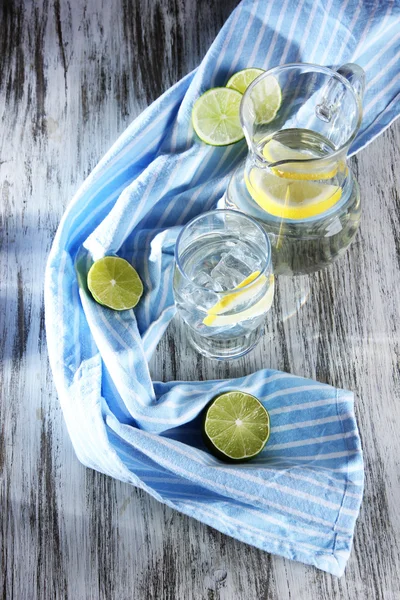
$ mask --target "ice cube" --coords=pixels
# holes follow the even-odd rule
[[[206,311],[218,302],[218,298],[216,294],[211,290],[201,288],[191,284],[187,284],[181,292],[180,304],[183,305],[184,304],[187,308],[194,307],[198,309]]]
[[[210,275],[203,271],[198,272],[193,279],[192,278],[193,283],[197,285],[205,288],[209,290],[217,291],[223,291],[221,286],[216,282],[214,280]]]
[[[206,271],[199,271],[190,282],[187,283],[181,293],[184,302],[190,305],[206,311],[218,302],[218,295],[214,292],[223,291],[221,286],[216,282],[212,278]]]
[[[227,253],[223,255],[218,263],[211,272],[211,276],[215,284],[219,284],[225,290],[229,290],[234,288],[255,271],[260,270],[262,262],[258,256],[245,244],[241,242],[237,242],[233,248]]]
[[[241,242],[237,242],[235,246],[229,252],[225,258],[227,261],[227,265],[231,268],[239,268],[247,271],[248,275],[260,269],[262,262],[258,256],[252,251],[248,245]]]

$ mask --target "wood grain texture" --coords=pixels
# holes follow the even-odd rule
[[[262,367],[273,367],[355,390],[366,465],[366,490],[351,557],[344,577],[339,580],[308,566],[278,558],[241,543],[160,504],[141,491],[81,466],[74,454],[62,416],[48,364],[44,332],[43,279],[45,262],[60,218],[75,190],[126,125],[162,92],[197,65],[237,1],[153,0],[4,0],[0,5],[0,216],[0,592],[4,600],[100,599],[181,600],[397,600],[400,596],[400,468],[400,384],[400,201],[399,194],[400,124],[395,125],[352,161],[361,186],[364,209],[361,229],[349,252],[331,269],[309,277],[279,278],[274,312],[269,315],[267,333],[261,345],[244,359],[220,364],[199,357],[188,347],[180,322],[172,322],[151,363],[153,376],[160,379],[203,379],[244,375]]]

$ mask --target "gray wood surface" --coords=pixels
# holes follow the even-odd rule
[[[75,190],[126,125],[163,91],[197,65],[237,1],[153,0],[3,0],[0,4],[0,359],[0,595],[7,600],[103,599],[240,600],[397,600],[400,596],[400,469],[399,334],[400,312],[400,181],[399,168],[400,124],[394,125],[352,161],[361,186],[364,209],[361,229],[349,252],[333,267],[314,276],[279,280],[274,312],[270,316],[267,335],[257,350],[236,362],[218,364],[199,357],[188,346],[179,323],[171,324],[150,365],[155,377],[166,380],[239,376],[265,366],[280,369],[355,390],[366,465],[366,490],[351,557],[344,577],[339,580],[310,567],[276,557],[245,545],[157,503],[141,491],[83,467],[75,457],[62,416],[49,369],[44,331],[43,280],[45,262],[60,218]]]

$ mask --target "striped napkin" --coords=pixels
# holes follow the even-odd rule
[[[364,122],[351,152],[359,151],[398,116],[400,83],[399,66],[400,7],[399,2],[318,0],[243,1],[230,17],[199,67],[170,89],[133,122],[81,186],[62,219],[48,261],[45,288],[47,338],[51,364],[69,432],[78,457],[86,465],[141,488],[159,500],[234,537],[267,551],[310,564],[336,575],[342,575],[350,550],[363,490],[363,462],[351,393],[277,371],[263,370],[241,379],[203,382],[152,382],[147,364],[174,313],[172,285],[174,243],[182,225],[197,214],[214,207],[226,188],[228,177],[246,151],[244,142],[225,148],[213,148],[198,142],[190,123],[191,107],[198,96],[211,86],[224,85],[231,73],[250,65],[265,68],[296,61],[338,64],[353,61],[363,66],[367,74]],[[244,466],[225,466],[206,452],[199,434],[200,411],[217,392],[234,389],[246,390],[257,396],[271,413],[272,437],[260,457]],[[132,262],[144,282],[145,294],[135,311],[114,312],[96,304],[86,290],[86,272],[92,260],[114,252]]]

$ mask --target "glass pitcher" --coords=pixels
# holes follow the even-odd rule
[[[272,69],[256,79],[245,92],[241,105],[241,122],[249,149],[247,157],[231,178],[225,197],[225,206],[251,215],[262,223],[270,237],[275,273],[297,274],[313,272],[330,264],[345,251],[356,234],[361,215],[359,187],[346,163],[348,150],[360,127],[362,116],[362,99],[365,81],[364,71],[357,65],[348,63],[336,71],[313,64],[289,64]]]

